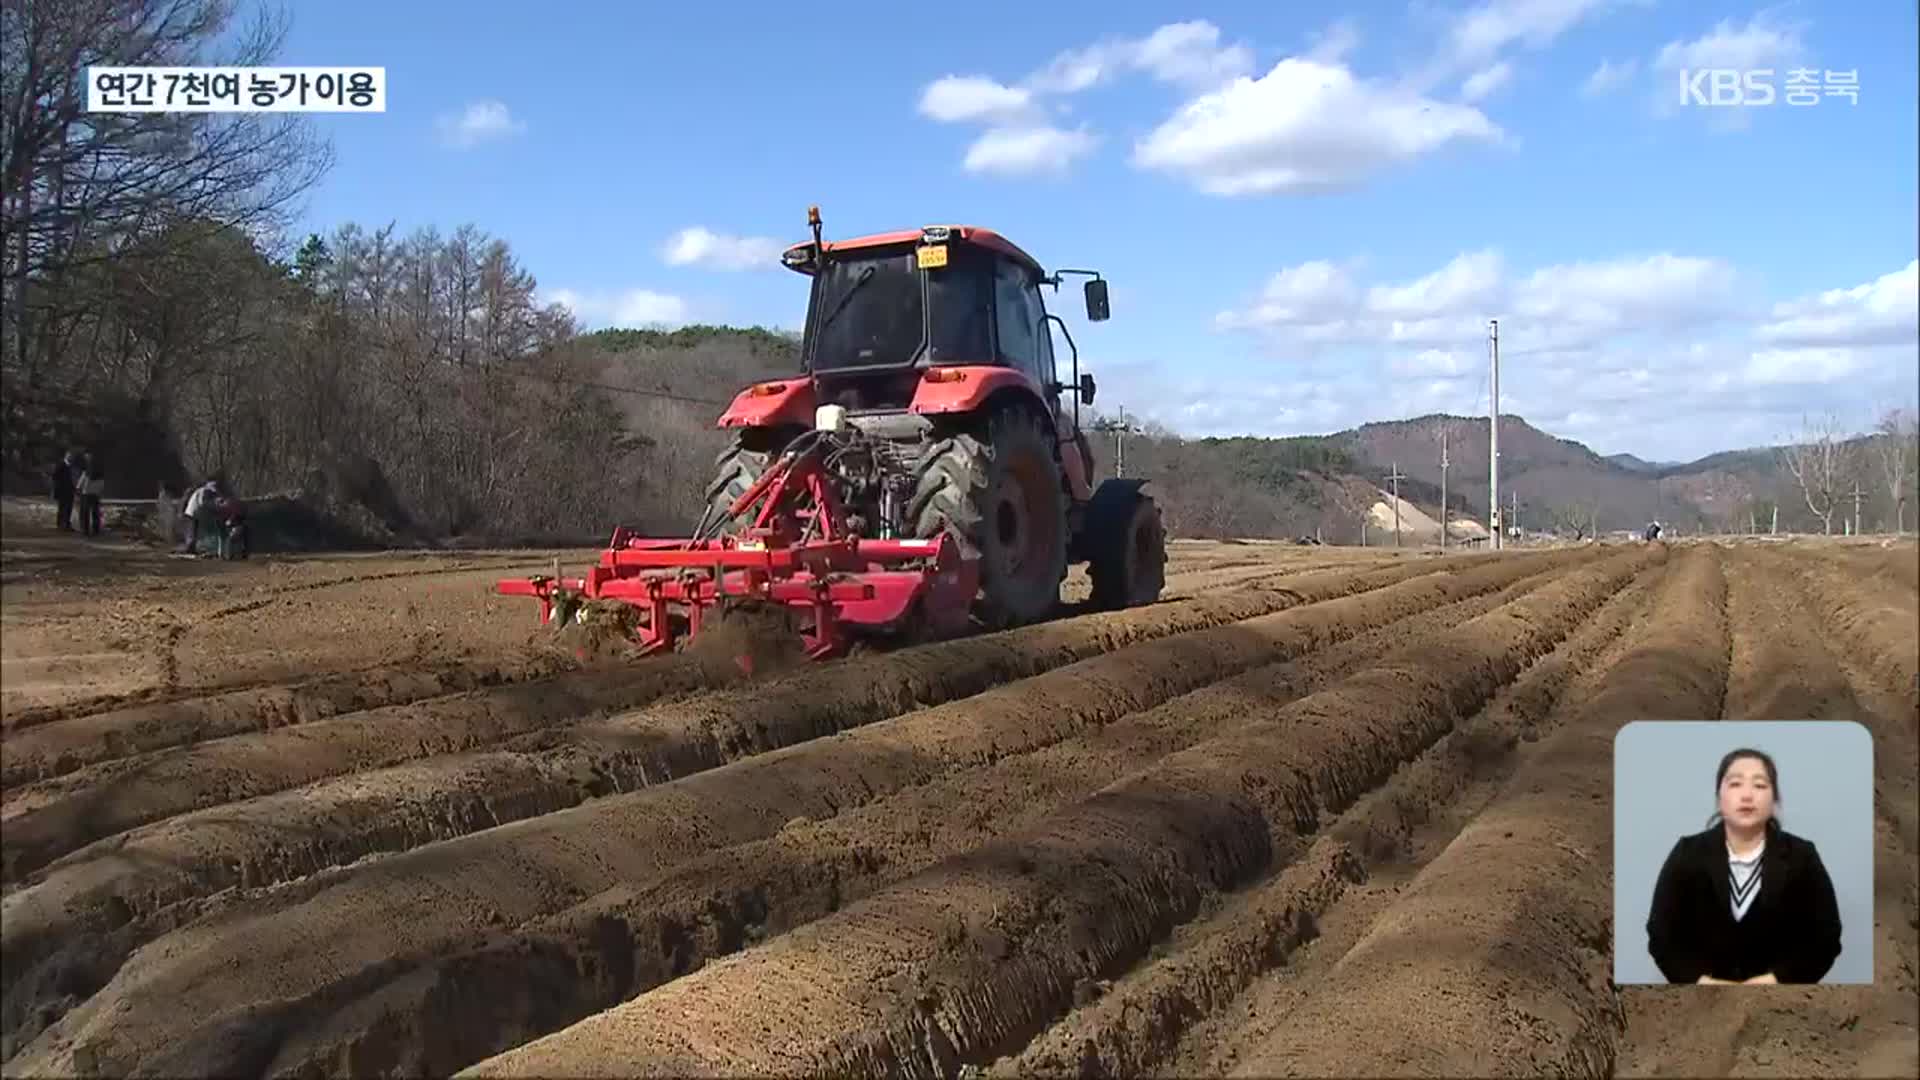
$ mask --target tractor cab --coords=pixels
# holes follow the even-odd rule
[[[809,213],[816,239],[785,250],[782,264],[813,279],[802,347],[802,366],[816,386],[820,402],[843,405],[850,413],[911,409],[918,390],[929,382],[966,382],[966,373],[951,369],[991,366],[1019,376],[1054,413],[1061,391],[1091,400],[1093,379],[1080,377],[1076,355],[1070,384],[1059,381],[1051,324],[1065,325],[1047,312],[1040,286],[1060,284],[1060,275],[1048,276],[1033,257],[997,233],[973,226],[941,225],[828,242],[820,239],[817,213]],[[1098,321],[1108,318],[1106,282],[1088,271],[1063,271],[1092,275],[1085,288],[1088,319]]]

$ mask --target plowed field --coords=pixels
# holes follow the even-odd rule
[[[1163,602],[1119,614],[1078,612],[1012,631],[754,674],[697,653],[617,666],[586,661],[533,627],[532,605],[488,596],[491,579],[546,560],[505,554],[180,563],[105,544],[17,550],[9,537],[0,805],[0,1054],[10,1075],[687,1075],[691,1074],[1008,1075],[1768,1074],[1913,1075],[1916,1056],[1916,622],[1912,545],[1869,553],[1715,544],[1599,545],[1443,556],[1264,544],[1176,543]],[[1611,737],[1639,717],[1855,719],[1875,733],[1878,794],[1876,984],[1719,995],[1611,986]]]

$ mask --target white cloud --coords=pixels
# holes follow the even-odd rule
[[[1610,59],[1603,59],[1599,66],[1586,79],[1581,88],[1583,96],[1596,97],[1608,94],[1626,84],[1638,71],[1638,61],[1630,58],[1618,64],[1613,63]]]
[[[1434,349],[1430,348],[1411,354],[1397,353],[1388,360],[1388,370],[1399,376],[1432,380],[1425,389],[1435,392],[1452,392],[1451,380],[1478,374],[1487,366],[1482,358],[1469,355],[1460,350]]]
[[[443,115],[436,120],[443,142],[451,147],[465,149],[490,141],[524,133],[526,125],[512,116],[508,106],[498,100],[486,100],[469,104],[460,113]]]
[[[1836,289],[1776,305],[1772,319],[1760,329],[1761,339],[1782,346],[1877,345],[1908,344],[1920,338],[1920,260],[1914,260],[1901,269],[1881,276],[1871,282],[1845,289]]]
[[[1697,39],[1672,41],[1661,47],[1651,63],[1656,75],[1652,100],[1655,113],[1669,116],[1683,110],[1704,113],[1712,125],[1723,130],[1745,128],[1752,114],[1749,108],[1683,108],[1682,74],[1705,69],[1730,69],[1742,71],[1772,67],[1776,72],[1776,94],[1782,93],[1780,70],[1793,64],[1805,55],[1802,24],[1776,21],[1769,11],[1761,11],[1752,16],[1744,26],[1725,19]]]
[[[700,225],[679,230],[669,240],[661,252],[664,261],[671,266],[698,266],[716,270],[735,271],[772,268],[779,266],[779,257],[785,245],[778,239],[718,234]]]
[[[1312,35],[1309,48],[1304,58],[1323,64],[1341,63],[1359,43],[1359,33],[1351,19],[1339,19]]]
[[[1425,93],[1446,82],[1472,72],[1492,71],[1508,52],[1521,48],[1542,49],[1591,15],[1623,0],[1487,0],[1448,17],[1437,29],[1437,42],[1429,58],[1411,70],[1402,82],[1407,91]]]
[[[1516,320],[1554,327],[1554,337],[1574,343],[1585,343],[1610,333],[1703,325],[1734,315],[1736,276],[1731,266],[1721,260],[1663,253],[1651,256],[1565,264],[1542,268],[1515,285],[1511,307]]]
[[[1243,44],[1223,44],[1220,28],[1203,20],[1163,25],[1140,39],[1108,39],[1088,47],[1064,51],[1028,79],[1026,84],[1038,93],[1075,94],[1129,72],[1142,72],[1159,81],[1197,88],[1213,86],[1252,70],[1253,52]]]
[[[1403,284],[1383,283],[1360,289],[1342,269],[1324,261],[1309,262],[1274,273],[1251,304],[1216,316],[1216,327],[1256,331],[1295,345],[1412,345],[1457,346],[1486,339],[1488,319],[1501,318],[1504,336],[1515,354],[1583,349],[1614,335],[1709,326],[1738,314],[1736,273],[1722,260],[1666,254],[1552,265],[1510,281],[1497,251],[1464,252],[1436,270]]]
[[[1675,72],[1683,68],[1752,68],[1773,66],[1794,56],[1804,49],[1801,24],[1776,22],[1768,12],[1762,11],[1752,16],[1743,27],[1729,19],[1722,20],[1701,37],[1688,41],[1675,40],[1664,45],[1655,57],[1654,66],[1657,70]]]
[[[1249,73],[1254,65],[1252,51],[1244,45],[1221,45],[1221,30],[1209,23],[1201,21],[1162,26],[1133,46],[1126,62],[1146,71],[1159,81],[1192,86],[1214,85]]]
[[[1477,109],[1424,98],[1392,87],[1356,79],[1345,67],[1290,57],[1259,79],[1239,78],[1230,85],[1192,100],[1135,146],[1134,164],[1180,175],[1206,193],[1227,196],[1327,190],[1354,186],[1382,169],[1408,161],[1458,141],[1503,141],[1503,132]]]
[[[1367,306],[1371,312],[1393,318],[1427,319],[1496,310],[1501,298],[1503,266],[1498,252],[1484,250],[1458,255],[1445,266],[1404,286],[1375,286],[1367,293]]]
[[[928,85],[923,92],[919,106],[921,113],[939,122],[1006,122],[1033,115],[1034,95],[1029,89],[1007,86],[983,76],[946,76]]]
[[[1141,73],[1155,80],[1196,91],[1214,87],[1252,69],[1252,51],[1244,44],[1224,42],[1220,29],[1207,21],[1166,24],[1139,38],[1110,38],[1087,47],[1061,52],[1019,84],[1010,85],[982,75],[947,75],[927,85],[920,94],[919,112],[937,122],[986,124],[990,128],[969,146],[962,165],[970,172],[1009,175],[1060,174],[1100,143],[1099,135],[1085,129],[1067,130],[1045,123],[1045,95],[1073,95],[1126,74]]]
[[[1511,64],[1506,61],[1501,61],[1477,71],[1466,79],[1462,85],[1461,96],[1464,101],[1477,102],[1485,99],[1507,84],[1511,79],[1513,72]]]
[[[1063,174],[1075,160],[1091,152],[1097,144],[1097,138],[1084,130],[1071,131],[1050,127],[992,129],[980,136],[968,149],[962,165],[968,172],[1007,175]]]
[[[1447,37],[1449,59],[1461,67],[1480,66],[1515,44],[1538,49],[1547,45],[1600,8],[1606,6],[1607,0],[1489,0],[1462,13],[1453,23]]]
[[[569,289],[556,289],[546,294],[547,301],[564,305],[583,324],[598,327],[671,327],[686,324],[689,320],[689,305],[682,297],[636,288],[627,290],[582,292]]]
[[[1745,382],[1757,384],[1790,384],[1799,385],[1832,383],[1855,374],[1861,366],[1862,356],[1847,348],[1759,349],[1752,353],[1742,373]]]

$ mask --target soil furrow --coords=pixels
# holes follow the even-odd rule
[[[1018,828],[1108,782],[1240,723],[1251,709],[1282,705],[1409,641],[1429,639],[1559,574],[1549,569],[1490,596],[1464,600],[1396,622],[1290,662],[1262,667],[1044,749],[916,788],[823,821],[799,823],[772,837],[694,860],[653,883],[613,888],[527,927],[405,973],[295,1035],[268,1069],[272,1075],[355,1071],[369,1065],[416,1075],[442,1075],[587,1016],[751,943],[784,933],[949,856]]]
[[[1264,717],[1256,714],[1235,732],[1183,750],[1055,816],[1020,837],[989,844],[749,952],[721,960],[605,1013],[477,1065],[474,1075],[661,1075],[713,1071],[945,1076],[1017,1049],[1073,1001],[1081,986],[1126,967],[1174,925],[1192,919],[1205,896],[1296,860],[1325,814],[1340,810],[1474,711],[1535,656],[1545,653],[1656,554],[1632,550],[1579,570],[1462,626],[1456,638],[1421,646]],[[768,1026],[766,1016],[806,1014],[805,1029]],[[731,1003],[755,1000],[751,1014]]]
[[[708,850],[763,838],[797,817],[824,817],[953,771],[1036,749],[1241,671],[1355,635],[1386,619],[1503,587],[1545,567],[1590,561],[1591,554],[1564,552],[1463,564],[1371,592],[1136,645],[981,694],[847,733],[764,754],[683,780],[414,850],[261,897],[259,905],[180,929],[130,958],[109,983],[22,1052],[16,1064],[27,1069],[69,1069],[79,1049],[109,1071],[251,1072],[272,1058],[279,1039],[305,1014],[349,1000],[420,956],[556,911],[619,881],[638,881]],[[24,894],[8,897],[7,933],[60,941],[74,970],[99,971],[99,943],[50,891],[18,905]],[[112,911],[96,899],[90,923]]]
[[[738,680],[741,673],[731,665],[680,654],[630,668],[569,672],[541,682],[514,684],[380,708],[103,763],[13,790],[0,817],[5,880],[12,882],[83,845],[153,821],[414,758],[457,752],[536,727],[615,709],[630,708],[665,695]]]
[[[41,952],[46,940],[82,926],[97,934],[179,901],[232,886],[256,887],[284,881],[379,852],[396,851],[572,806],[612,791],[637,788],[762,749],[961,697],[1100,652],[1176,634],[1183,628],[1216,626],[1417,576],[1399,569],[1362,576],[1285,578],[1286,588],[1260,589],[1146,611],[1108,613],[834,665],[805,668],[746,692],[713,692],[569,734],[594,748],[563,747],[544,754],[509,752],[458,755],[345,776],[304,788],[185,814],[82,848],[35,873],[4,902],[8,921],[0,936],[17,959],[13,971]],[[556,740],[531,738],[520,745],[534,748]],[[59,911],[51,925],[34,913]]]
[[[12,791],[0,813],[4,825],[5,880],[11,881],[87,844],[151,822],[432,755],[457,753],[598,711],[632,707],[668,693],[737,681],[738,672],[721,663],[697,663],[683,653],[623,670],[573,673],[536,686],[514,686],[412,707],[396,707],[111,761]],[[675,775],[844,726],[832,715],[850,687],[873,687],[880,701],[849,710],[872,720],[907,708],[920,692],[944,701],[1129,643],[1404,581],[1439,569],[1420,564],[1361,574],[1312,575],[1233,595],[1029,627],[1022,630],[830,665],[801,673],[830,705],[790,714],[813,724],[804,736],[757,740],[744,724],[734,745],[719,745],[697,727],[650,741],[644,726],[629,747],[643,763],[650,747],[668,756],[646,776]]]
[[[1414,833],[1452,813],[1451,802],[1467,788],[1492,788],[1512,772],[1522,744],[1534,742],[1550,729],[1569,687],[1607,651],[1645,607],[1659,579],[1659,572],[1645,574],[1612,598],[1585,624],[1498,694],[1494,702],[1342,814],[1302,861],[1273,879],[1230,900],[1167,955],[1119,980],[1094,1002],[1062,1019],[1017,1055],[996,1064],[993,1075],[1138,1075],[1164,1071],[1192,1028],[1227,1009],[1262,974],[1286,963],[1296,946],[1315,937],[1319,920],[1349,887],[1408,857]]]
[[[1875,854],[1875,984],[1775,988],[1765,993],[1702,994],[1663,987],[1622,987],[1627,1024],[1616,1075],[1756,1075],[1778,1070],[1800,1075],[1855,1076],[1880,1048],[1903,1048],[1907,1076],[1920,1061],[1920,1035],[1912,1024],[1916,979],[1913,839],[1900,834],[1911,829],[1916,782],[1913,732],[1894,701],[1853,675],[1832,655],[1816,625],[1793,616],[1809,604],[1805,589],[1774,560],[1741,551],[1728,558],[1729,607],[1734,639],[1732,671],[1724,716],[1733,720],[1824,720],[1863,723],[1875,736],[1876,789],[1882,809]]]
[[[1496,800],[1416,880],[1404,896],[1307,996],[1265,1044],[1242,1063],[1235,1075],[1610,1075],[1622,1016],[1611,984],[1611,773],[1606,767],[1616,729],[1637,718],[1712,719],[1720,716],[1729,666],[1724,584],[1718,548],[1681,548],[1649,620],[1568,724],[1551,736]],[[1381,1025],[1391,1023],[1395,1037],[1381,1039]]]
[[[489,664],[466,663],[383,669],[331,676],[297,684],[262,687],[134,706],[50,721],[9,735],[0,747],[0,787],[12,788],[23,783],[64,775],[97,763],[227,736],[311,722],[345,714],[555,675],[571,666],[555,655]]]
[[[1920,602],[1911,591],[1873,586],[1824,558],[1795,557],[1770,549],[1749,552],[1778,571],[1798,576],[1803,585],[1802,594],[1848,653],[1855,654],[1884,690],[1904,695],[1911,709],[1920,709],[1920,651],[1915,648],[1916,623],[1920,623]]]

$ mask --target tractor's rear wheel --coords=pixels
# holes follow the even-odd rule
[[[1087,517],[1088,547],[1091,551],[1088,567],[1093,603],[1100,609],[1117,610],[1155,602],[1165,586],[1165,532],[1160,510],[1151,497],[1135,492],[1128,498],[1094,506]]]
[[[923,458],[908,511],[916,537],[929,538],[947,528],[980,560],[981,582],[975,615],[989,628],[1003,628],[1043,619],[1057,607],[1068,558],[1067,505],[1053,433],[1025,409],[1003,409],[990,417],[984,439],[971,433],[956,433],[935,443]]]
[[[710,535],[736,535],[747,522],[727,519],[727,510],[756,483],[778,453],[793,437],[794,431],[774,428],[744,428],[715,459],[714,476],[705,493],[710,515]]]

